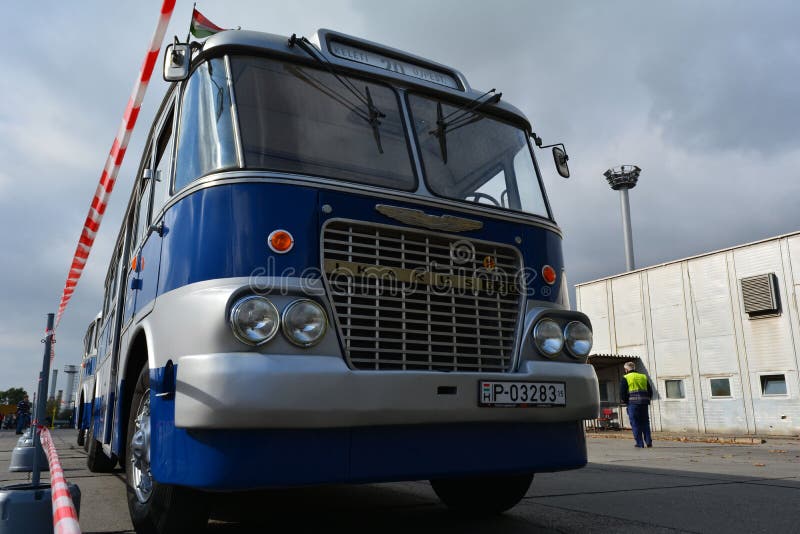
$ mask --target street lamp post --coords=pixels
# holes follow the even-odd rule
[[[628,190],[636,186],[641,170],[638,166],[632,165],[623,165],[606,170],[604,174],[611,188],[620,192],[620,199],[623,227],[623,234],[625,246],[626,266],[627,271],[631,271],[635,269],[630,216],[630,207],[629,203]]]

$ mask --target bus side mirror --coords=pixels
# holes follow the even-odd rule
[[[181,81],[188,78],[191,55],[191,51],[189,43],[180,43],[176,42],[166,47],[164,59],[164,69],[163,76],[165,81],[170,82]]]
[[[565,178],[569,178],[570,176],[569,168],[567,163],[569,158],[564,148],[558,146],[554,146],[552,150],[554,160],[557,171],[559,175]]]

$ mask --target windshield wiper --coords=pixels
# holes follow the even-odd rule
[[[446,134],[467,125],[481,120],[483,116],[476,113],[479,108],[486,104],[499,102],[502,96],[502,93],[493,94],[490,98],[484,100],[485,97],[495,92],[493,88],[468,103],[445,116],[443,110],[441,102],[437,102],[437,114],[436,129],[428,132],[438,138],[441,153],[443,161],[446,165],[448,159],[447,152]]]
[[[313,59],[324,66],[335,78],[367,108],[366,115],[358,104],[354,104],[345,96],[338,93],[319,80],[314,79],[321,91],[323,86],[327,91],[322,91],[346,106],[358,116],[366,121],[372,128],[374,138],[380,154],[384,154],[380,134],[381,119],[387,116],[375,106],[368,86],[365,85],[365,94],[361,93],[352,81],[346,78],[341,77],[334,69],[329,60],[322,55],[307,38],[303,37],[298,38],[294,33],[288,43],[290,47],[297,45]]]

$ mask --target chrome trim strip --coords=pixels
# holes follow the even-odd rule
[[[365,196],[414,204],[464,213],[473,217],[482,216],[495,220],[501,220],[550,230],[563,239],[563,233],[555,222],[532,215],[500,212],[495,209],[476,204],[468,209],[458,203],[434,197],[425,196],[415,193],[410,193],[337,180],[278,172],[237,170],[214,173],[198,179],[171,198],[164,208],[164,211],[183,198],[201,189],[234,183],[273,183],[310,186],[322,189],[360,194]]]
[[[521,281],[517,320],[511,359],[507,370],[504,374],[510,374],[518,371],[521,358],[521,345],[524,332],[527,304],[527,290],[525,277],[521,277]],[[401,226],[396,226],[344,218],[331,218],[324,222],[319,233],[320,272],[325,274],[324,253],[325,246],[323,237],[328,225],[335,222],[372,225],[377,228],[383,228],[398,231],[405,231],[409,229]],[[356,372],[360,371],[351,360],[350,352],[344,344],[345,340],[338,316],[334,308],[331,289],[328,283],[327,277],[323,274],[321,278],[325,288],[327,299],[331,307],[332,318],[336,329],[343,356],[349,368]],[[520,269],[524,270],[525,266],[524,259],[518,247],[514,245],[479,239],[468,238],[473,242],[493,246],[501,245],[515,252],[519,263]],[[459,241],[464,237],[457,235],[431,231],[425,231],[426,234]],[[468,371],[457,371],[463,373]]]

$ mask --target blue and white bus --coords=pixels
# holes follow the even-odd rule
[[[95,386],[94,375],[97,359],[97,342],[101,318],[99,313],[88,327],[83,340],[83,352],[81,362],[78,387],[75,394],[75,424],[78,431],[77,444],[85,447],[85,436],[91,420],[91,402],[94,397]]]
[[[428,479],[448,508],[497,514],[513,506],[526,494],[534,473],[579,468],[587,462],[582,420],[596,417],[599,405],[597,377],[586,361],[591,345],[591,326],[586,316],[569,310],[560,232],[548,203],[531,140],[542,145],[524,115],[493,92],[475,91],[458,70],[385,46],[324,29],[311,40],[234,29],[197,43],[170,45],[165,56],[165,78],[172,82],[150,131],[108,271],[98,345],[98,369],[88,444],[90,469],[107,470],[119,463],[126,469],[130,512],[137,532],[172,532],[206,523],[213,494],[286,486]],[[554,148],[559,173],[568,175],[565,151]]]

